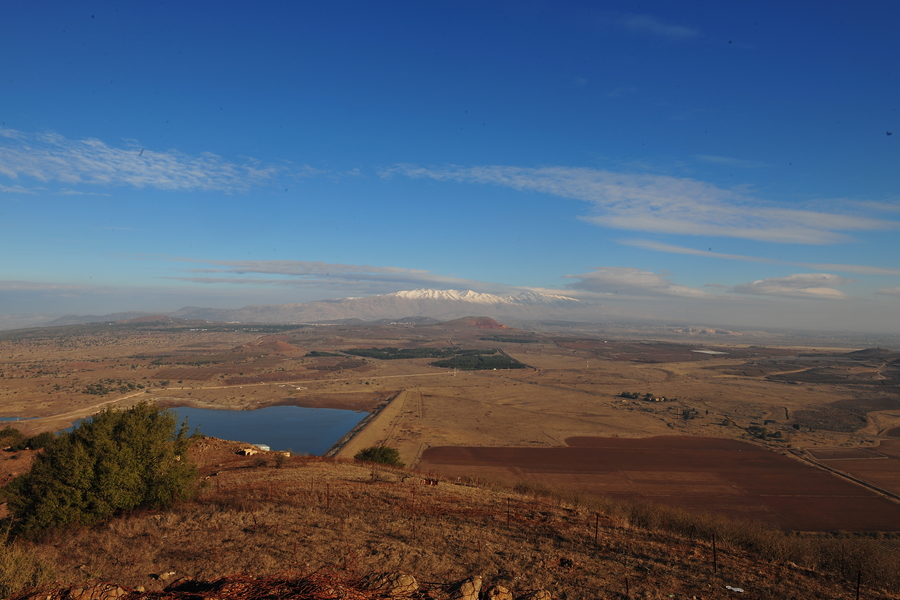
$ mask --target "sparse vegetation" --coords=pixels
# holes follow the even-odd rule
[[[20,543],[15,543],[3,538],[0,542],[0,597],[7,598],[24,590],[47,584],[53,581],[55,577],[53,566],[49,561],[36,555],[34,550]]]
[[[562,492],[541,484],[519,484],[515,489],[485,482],[441,482],[438,487],[424,486],[416,473],[384,470],[375,480],[369,467],[314,458],[290,460],[285,469],[242,469],[252,458],[236,457],[237,462],[216,477],[222,480],[192,500],[162,512],[125,515],[37,546],[16,546],[16,552],[24,552],[22,564],[56,564],[58,574],[69,586],[93,579],[158,590],[164,585],[147,577],[163,564],[177,566],[178,577],[210,581],[241,572],[247,581],[289,571],[330,574],[332,581],[357,580],[368,573],[401,570],[415,574],[420,582],[453,582],[472,573],[482,573],[487,583],[508,586],[518,597],[528,590],[545,588],[555,597],[625,598],[626,579],[633,598],[720,597],[727,585],[740,586],[756,598],[852,598],[857,575],[861,572],[864,598],[895,598],[900,584],[900,563],[887,545],[897,540],[837,534],[813,536],[791,535],[754,523],[688,512],[664,506]],[[717,551],[714,571],[713,537]],[[296,531],[304,532],[299,544]]]
[[[96,525],[14,544],[25,580],[32,561],[55,566],[58,580],[78,584],[95,578],[154,589],[146,574],[175,567],[184,578],[213,578],[241,572],[253,575],[334,566],[354,577],[375,570],[405,568],[435,582],[476,570],[519,591],[543,585],[566,597],[625,597],[623,577],[630,577],[632,597],[711,597],[726,584],[739,584],[755,597],[853,597],[850,582],[861,569],[865,596],[878,597],[877,586],[898,594],[897,534],[786,534],[770,527],[663,507],[577,495],[577,487],[555,470],[547,479],[560,489],[533,484],[509,488],[480,481],[456,485],[455,474],[435,487],[421,485],[441,471],[420,463],[423,474],[378,465],[267,454],[265,468],[253,469],[254,458],[216,459],[203,473],[208,477],[195,500],[152,511],[122,509]],[[66,337],[45,329],[14,339],[0,335],[5,416],[42,419],[16,422],[21,431],[0,439],[27,443],[42,428],[69,426],[64,419],[49,418],[109,402],[128,381],[164,402],[243,409],[283,400],[372,411],[376,398],[403,396],[343,456],[352,457],[360,447],[388,444],[409,460],[438,439],[450,444],[510,446],[566,440],[569,432],[590,434],[592,424],[630,436],[674,435],[667,425],[686,435],[747,439],[750,426],[762,426],[753,443],[771,448],[791,442],[798,453],[819,447],[890,447],[900,430],[895,420],[883,419],[884,435],[864,420],[870,411],[895,411],[900,404],[890,382],[862,371],[844,384],[786,386],[764,375],[804,367],[802,360],[752,372],[747,361],[796,354],[792,349],[728,348],[728,357],[691,354],[691,346],[673,343],[602,341],[583,335],[502,347],[535,369],[508,373],[450,373],[425,366],[431,359],[461,357],[501,358],[499,351],[463,347],[514,342],[515,329],[486,341],[483,330],[360,326],[318,327],[279,336],[298,349],[379,346],[442,346],[453,355],[382,362],[336,352],[302,354],[259,343],[260,332],[235,326],[213,327],[201,330],[104,327]],[[859,476],[896,494],[896,455],[886,451]],[[846,511],[829,511],[834,527],[853,528],[864,508],[848,495]],[[6,452],[5,476],[25,469],[35,453]],[[684,399],[663,405],[641,402],[647,389]],[[708,573],[712,534],[718,542],[720,575]],[[96,381],[111,389],[106,396],[81,393]],[[614,397],[622,390],[634,390],[635,403]],[[818,499],[796,499],[815,512]],[[673,472],[649,494],[679,477]],[[845,469],[859,462],[829,463]],[[569,415],[580,415],[574,428]]]
[[[82,393],[93,395],[97,395],[104,396],[113,392],[125,393],[139,389],[139,385],[132,382],[122,380],[106,379],[87,384],[82,391]],[[140,388],[144,387],[141,384]]]

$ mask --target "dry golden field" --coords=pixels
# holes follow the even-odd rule
[[[814,463],[842,472],[841,461],[827,459],[835,449],[878,448],[900,424],[900,410],[894,352],[847,355],[853,348],[776,347],[619,340],[514,330],[486,319],[461,320],[438,325],[243,326],[145,319],[134,322],[4,332],[0,339],[0,416],[27,419],[14,424],[28,434],[61,429],[105,406],[122,406],[140,399],[151,399],[163,405],[242,409],[278,404],[382,411],[337,454],[348,459],[363,447],[382,444],[398,448],[406,464],[417,465],[428,448],[451,447],[559,448],[571,437],[643,438],[669,436],[742,440],[784,455],[810,469]],[[432,358],[389,360],[348,355],[342,350],[371,347],[498,349],[529,368],[463,372],[431,365]],[[900,481],[889,475],[899,457],[882,452],[878,467],[851,465],[855,475],[887,492],[900,495]],[[567,487],[566,477],[550,476],[556,486]],[[645,401],[644,395],[668,398],[664,401]],[[636,392],[639,398],[622,398],[622,392]]]

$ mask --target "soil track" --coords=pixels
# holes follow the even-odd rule
[[[546,448],[473,447],[438,447],[427,449],[418,467],[450,477],[480,477],[511,482],[523,481],[582,492],[658,502],[698,511],[710,511],[734,517],[755,519],[773,524],[787,530],[812,531],[900,531],[900,506],[872,491],[779,454],[736,440],[664,436],[640,439],[575,437],[566,440],[568,447]]]

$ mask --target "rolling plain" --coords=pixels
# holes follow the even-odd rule
[[[900,532],[900,353],[878,349],[753,345],[737,336],[711,336],[659,341],[516,329],[485,318],[462,319],[441,324],[333,325],[241,325],[144,318],[131,321],[3,332],[0,338],[0,417],[22,419],[13,425],[27,434],[60,430],[102,408],[150,399],[162,405],[244,410],[279,404],[369,411],[366,427],[332,449],[331,455],[350,459],[362,447],[382,444],[398,448],[405,463],[434,477],[456,481],[494,481],[650,501],[763,521],[787,530]],[[513,368],[466,369],[433,365],[435,354],[461,352],[500,358]],[[28,452],[4,453],[0,473],[5,481],[28,466]],[[372,348],[416,350],[420,356],[367,353]]]

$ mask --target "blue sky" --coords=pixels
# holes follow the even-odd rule
[[[0,326],[24,326],[60,314],[174,310],[187,305],[233,307],[369,295],[426,287],[511,294],[526,289],[564,294],[600,303],[599,315],[725,326],[900,332],[900,49],[895,30],[900,8],[895,2],[844,3],[708,2],[677,3],[423,2],[160,2],[37,2],[9,5],[0,27]]]

